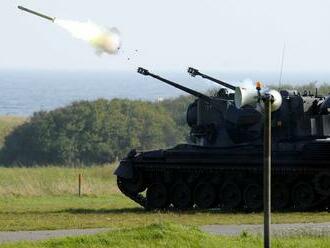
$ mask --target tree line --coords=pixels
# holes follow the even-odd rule
[[[102,99],[91,101],[80,101],[72,103],[68,106],[50,111],[36,112],[28,121],[17,127],[6,137],[4,145],[0,153],[0,163],[9,165],[13,164],[32,165],[59,164],[57,165],[110,163],[122,158],[132,149],[147,150],[170,147],[189,140],[189,129],[186,123],[186,110],[194,98],[190,96],[180,96],[180,97],[159,102],[152,102],[123,99],[114,99],[110,100]],[[295,89],[302,93],[306,90],[315,93],[316,83],[312,83],[302,86],[296,86],[284,85],[280,88]],[[328,95],[330,91],[330,85],[323,84],[318,87],[318,94]]]
[[[158,102],[135,101],[124,99],[117,99],[109,100],[101,99],[94,101],[83,101],[75,102],[68,106],[47,112],[43,111],[35,113],[29,120],[12,131],[6,138],[1,154],[2,164],[21,164],[25,165],[44,164],[81,164],[110,163],[125,156],[131,149],[149,150],[169,147],[186,140],[188,129],[185,123],[185,112],[189,102],[189,97],[180,97],[175,99]]]

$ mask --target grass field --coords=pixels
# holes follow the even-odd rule
[[[251,214],[239,213],[230,214],[217,211],[154,212],[146,212],[139,206],[122,195],[117,189],[113,172],[116,165],[107,165],[88,168],[67,168],[51,167],[29,168],[0,168],[0,230],[27,230],[104,227],[119,228],[138,227],[166,221],[180,224],[193,225],[197,226],[207,224],[235,224],[240,223],[251,224],[262,223],[262,213]],[[316,213],[273,213],[273,223],[325,222],[330,220],[330,214],[326,212]],[[78,174],[83,173],[83,181],[82,185],[83,197],[77,197]]]
[[[77,194],[78,190],[78,175],[82,173],[82,193],[86,196],[109,196],[119,192],[116,186],[115,179],[113,175],[113,171],[116,165],[106,165],[104,166],[98,166],[77,168],[71,167],[57,167],[53,166],[28,168],[0,168],[0,197],[10,197],[15,196],[19,197],[62,196],[73,196]]]
[[[26,121],[26,118],[22,117],[8,116],[0,116],[0,148],[2,147],[6,136],[10,133],[13,129],[14,128],[23,123]]]
[[[46,241],[32,242],[26,242],[4,245],[0,245],[1,248],[22,247],[44,248],[51,247],[67,247],[65,248],[76,247],[86,248],[93,247],[175,247],[222,247],[231,248],[247,247],[251,248],[258,247],[262,247],[262,238],[258,236],[247,235],[243,233],[237,237],[214,236],[202,232],[195,227],[166,223],[161,223],[137,228],[126,229],[95,235],[70,238],[55,239]],[[300,237],[274,238],[272,241],[272,246],[277,248],[282,247],[299,248],[322,247],[324,248],[329,247],[330,237],[310,237]]]

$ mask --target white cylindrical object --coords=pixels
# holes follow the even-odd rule
[[[281,107],[282,103],[282,97],[280,93],[276,90],[270,90],[266,92],[268,93],[266,94],[272,95],[273,97],[273,101],[271,107],[271,111],[273,112],[277,110]],[[261,102],[261,105],[264,110],[264,104],[265,103]]]
[[[235,105],[238,109],[239,108],[249,105],[255,107],[258,101],[258,93],[256,89],[250,88],[236,87],[235,92]]]

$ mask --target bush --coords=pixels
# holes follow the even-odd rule
[[[184,141],[188,142],[189,138],[189,134],[190,130],[187,124],[186,119],[186,114],[189,104],[193,102],[194,101],[194,97],[190,96],[179,96],[179,97],[172,99],[166,99],[158,104],[166,109],[166,110],[170,115],[176,123],[177,131],[181,136],[180,135],[180,140],[184,140]]]
[[[54,163],[58,164],[73,163],[87,163],[85,164],[113,162],[118,158],[125,156],[130,149],[134,148],[146,150],[171,146],[184,140],[184,135],[179,132],[175,122],[168,111],[161,105],[148,102],[113,99],[110,101],[101,99],[92,102],[86,101],[76,102],[66,107],[57,109],[49,112],[38,112],[34,114],[30,121],[25,123],[14,130],[6,139],[3,151],[3,158],[5,163],[40,164]]]

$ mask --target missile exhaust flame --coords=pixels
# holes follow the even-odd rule
[[[54,23],[71,33],[72,36],[76,38],[87,42],[91,45],[96,49],[97,54],[101,54],[104,52],[111,54],[117,54],[121,46],[121,42],[120,33],[118,29],[114,28],[109,29],[96,24],[90,21],[86,22],[80,22],[68,20],[59,19],[55,19]]]

